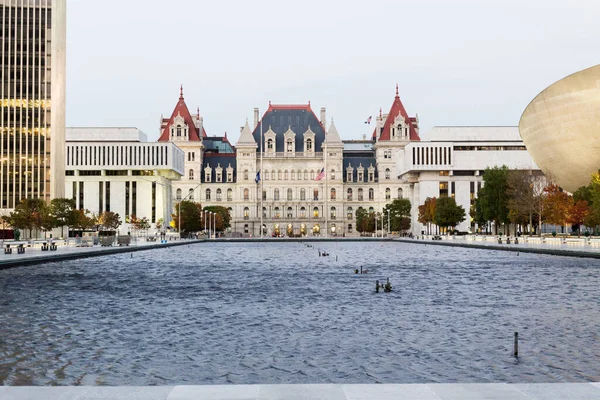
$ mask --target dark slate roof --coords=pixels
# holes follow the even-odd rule
[[[234,149],[228,141],[226,137],[204,137],[203,140],[203,145],[205,146],[206,152],[221,153],[235,153]]]
[[[372,165],[375,169],[375,181],[378,181],[378,171],[375,156],[372,154],[369,156],[365,154],[354,154],[350,155],[344,154],[343,161],[343,176],[344,182],[347,182],[347,175],[346,170],[350,164],[354,168],[353,173],[353,182],[357,182],[358,176],[357,168],[362,164],[362,166],[364,169],[364,173],[363,178],[365,183],[368,183],[368,168]]]
[[[233,182],[236,182],[236,153],[210,153],[206,152],[204,156],[202,168],[201,173],[201,182],[206,184],[205,177],[204,169],[208,166],[212,167],[211,179],[211,183],[216,183],[216,168],[220,165],[223,169],[222,179],[222,183],[226,183],[227,176],[227,172],[226,170],[230,164],[233,169]]]
[[[295,139],[296,151],[302,153],[304,148],[304,133],[310,128],[315,134],[315,143],[314,151],[318,152],[322,151],[321,145],[325,140],[325,132],[324,128],[310,107],[310,105],[270,105],[268,109],[262,117],[262,126],[263,134],[267,132],[270,127],[276,134],[276,152],[284,152],[284,135],[290,127],[296,135]],[[252,133],[254,139],[258,145],[257,152],[260,152],[260,148],[261,124],[259,123]]]

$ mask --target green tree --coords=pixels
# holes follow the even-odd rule
[[[172,215],[175,227],[179,231],[185,233],[198,231],[202,229],[202,218],[201,216],[202,208],[200,204],[189,200],[183,200],[177,204],[175,209],[176,213]],[[181,228],[180,230],[179,223],[181,220]]]
[[[83,231],[88,230],[93,228],[100,223],[99,218],[97,218],[88,210],[73,210],[70,217],[71,225],[74,229]]]
[[[374,220],[375,216],[374,213],[370,213],[362,207],[358,207],[356,214],[356,230],[359,232],[368,232],[370,233],[375,231],[375,224]]]
[[[498,226],[509,222],[509,211],[507,191],[508,189],[508,177],[509,171],[506,166],[498,167],[486,168],[483,177],[484,185],[478,193],[478,215],[480,212],[482,218],[488,221],[493,221],[495,224],[495,233],[498,234]]]
[[[454,198],[444,196],[437,199],[434,218],[434,223],[440,227],[453,228],[461,222],[465,220],[466,213],[463,207],[457,204]]]
[[[14,210],[7,218],[10,224],[14,228],[24,230],[29,230],[29,236],[31,239],[33,229],[41,230],[46,224],[49,212],[49,208],[44,200],[37,198],[32,199],[24,199],[18,203]]]
[[[110,211],[106,211],[101,214],[98,218],[98,224],[102,226],[105,230],[114,231],[119,227],[122,223],[121,219],[118,213],[115,213]]]
[[[396,232],[405,231],[410,229],[411,204],[409,199],[396,199],[384,207],[384,226],[387,227],[389,218],[390,225],[389,230]]]
[[[61,237],[64,237],[64,226],[71,226],[73,223],[73,211],[75,208],[75,202],[73,199],[63,198],[56,198],[51,200],[50,205],[50,213],[56,221],[55,227],[61,227]]]

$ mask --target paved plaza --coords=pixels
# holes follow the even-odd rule
[[[600,400],[600,383],[509,384],[499,383],[481,384],[355,384],[341,385],[331,384],[281,385],[167,386],[141,387],[0,387],[0,398],[4,400],[51,400],[55,399],[66,400],[120,399],[137,400],[296,400],[519,400]]]

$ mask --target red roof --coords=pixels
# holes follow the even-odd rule
[[[409,117],[399,97],[398,90],[398,86],[396,86],[396,95],[393,103],[385,121],[383,125],[383,130],[378,140],[391,140],[391,126],[393,122],[399,114],[403,116],[405,121],[409,127],[409,136],[411,141],[420,141],[420,138],[415,128],[416,117]],[[376,127],[373,133],[373,139],[377,138],[377,129]]]
[[[180,90],[180,96],[176,106],[167,123],[163,122],[168,120],[163,118],[162,131],[161,135],[158,141],[161,142],[168,142],[170,138],[169,131],[174,122],[175,118],[179,115],[183,118],[185,123],[189,128],[189,141],[200,141],[198,130],[184,100],[182,88]],[[206,137],[207,135],[203,127],[202,132],[202,137]]]

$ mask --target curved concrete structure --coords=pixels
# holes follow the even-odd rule
[[[591,175],[600,169],[600,64],[568,76],[551,85],[535,97],[524,111],[519,124],[519,131],[524,142],[533,159],[546,175],[564,189],[571,192],[590,183]]]

